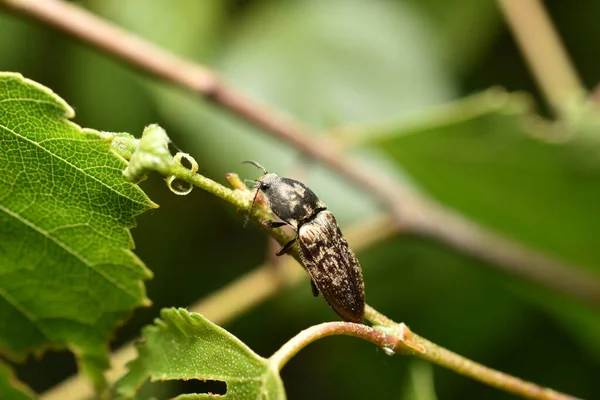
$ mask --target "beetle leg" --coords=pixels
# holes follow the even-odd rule
[[[268,228],[277,228],[286,225],[286,223],[281,221],[267,221],[263,222],[263,227]]]
[[[311,278],[311,286],[312,292],[314,297],[317,297],[319,295],[319,291],[315,284],[313,280]]]
[[[287,243],[276,252],[276,255],[279,256],[283,255],[284,253],[288,251],[291,246],[293,245],[297,238],[295,238],[293,239]]]

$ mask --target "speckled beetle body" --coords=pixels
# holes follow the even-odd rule
[[[297,233],[296,237],[276,252],[278,256],[284,254],[296,241],[300,256],[306,269],[310,276],[314,296],[321,294],[333,310],[346,321],[362,322],[364,318],[364,286],[360,264],[343,236],[334,216],[310,189],[300,182],[271,173],[254,161],[246,161],[264,171],[264,175],[257,180],[257,189],[262,191],[272,211],[282,222],[270,221],[264,225],[272,228],[288,225]]]

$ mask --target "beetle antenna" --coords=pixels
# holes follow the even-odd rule
[[[251,206],[247,214],[243,225],[244,227],[247,225],[257,197],[260,190],[257,184],[256,187],[256,192],[254,196],[252,201]],[[269,172],[263,166],[256,162],[251,160],[247,160],[242,162],[244,164],[250,164],[263,171],[263,172],[266,176]]]
[[[258,194],[260,190],[257,186],[256,189],[256,191],[252,201],[251,206],[249,210],[246,215],[243,226],[244,227],[246,226],[249,220]]]
[[[256,162],[251,160],[247,160],[242,162],[244,164],[250,164],[263,171],[265,175],[269,173],[268,172],[263,166]]]

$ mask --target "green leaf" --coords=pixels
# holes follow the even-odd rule
[[[184,309],[162,309],[160,319],[155,319],[155,325],[143,328],[144,343],[138,344],[139,357],[128,365],[129,371],[116,385],[117,393],[125,398],[132,398],[140,386],[149,378],[153,380],[187,380],[191,379],[224,381],[227,385],[227,392],[222,398],[227,399],[285,399],[283,384],[277,371],[271,367],[267,359],[260,357],[238,339],[222,328],[214,324],[199,314],[191,313]],[[202,399],[211,398],[210,394],[184,394],[176,399]]]
[[[35,398],[35,396],[31,390],[16,379],[11,369],[0,361],[0,398],[14,400],[31,400]]]
[[[236,29],[234,39],[224,50],[218,68],[237,85],[246,89],[257,98],[293,114],[306,124],[318,129],[332,128],[340,124],[375,122],[403,113],[407,114],[444,101],[451,97],[454,89],[430,39],[432,35],[420,15],[402,2],[348,0],[344,1],[297,0],[286,2],[267,2],[260,7],[256,7]]]
[[[600,216],[595,210],[600,201],[600,177],[584,173],[569,162],[568,148],[559,144],[545,142],[531,136],[531,131],[526,129],[528,118],[533,118],[524,97],[495,90],[490,90],[448,107],[439,113],[428,116],[426,123],[410,127],[402,126],[390,127],[371,136],[373,145],[387,153],[415,178],[423,189],[441,201],[473,219],[521,242],[546,251],[551,254],[591,268],[600,265],[600,236],[596,234]]]
[[[369,136],[361,133],[361,137],[370,137],[370,144],[386,153],[414,178],[416,184],[438,200],[481,224],[514,240],[580,266],[593,274],[600,275],[600,237],[597,233],[600,219],[597,207],[600,202],[600,170],[582,167],[587,164],[582,152],[575,153],[580,146],[576,144],[545,141],[538,137],[550,138],[547,124],[532,124],[536,118],[531,112],[530,104],[523,96],[496,90],[490,90],[459,102],[430,115],[422,122],[410,126],[399,124],[371,131]],[[600,335],[597,311],[573,302],[565,303],[565,298],[552,294],[554,301],[548,300],[548,295],[513,284],[511,287],[537,306],[558,317],[579,338],[600,354],[600,346],[591,337]]]
[[[75,115],[70,106],[49,89],[13,73],[0,73],[0,206],[0,320],[0,350],[15,360],[21,360],[31,352],[39,353],[48,348],[69,348],[75,353],[81,366],[99,388],[103,385],[102,371],[107,367],[107,339],[133,308],[148,304],[142,280],[151,278],[151,273],[131,251],[133,244],[128,228],[135,226],[135,216],[155,206],[138,187],[126,181],[122,173],[128,163],[110,149],[112,135],[82,128],[67,120]]]

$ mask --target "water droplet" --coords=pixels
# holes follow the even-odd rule
[[[394,350],[388,347],[384,347],[382,348],[385,354],[389,356],[392,356],[396,354]]]

